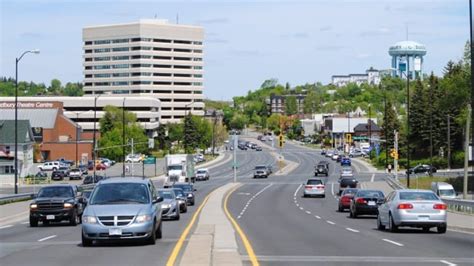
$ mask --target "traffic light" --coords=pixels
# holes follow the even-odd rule
[[[349,144],[353,143],[352,142],[352,135],[348,133],[347,135],[346,133],[346,142]]]
[[[283,147],[284,139],[283,134],[280,134],[279,137],[279,147],[282,148]]]
[[[396,149],[391,149],[390,152],[390,157],[392,157],[394,159],[398,160],[398,153]]]

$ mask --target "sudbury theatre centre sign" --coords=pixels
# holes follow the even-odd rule
[[[54,103],[50,102],[27,102],[21,101],[23,102],[18,102],[18,108],[22,108],[27,109],[25,108],[38,109],[42,109],[57,108]],[[0,109],[11,109],[15,108],[15,103],[13,102],[0,102]]]

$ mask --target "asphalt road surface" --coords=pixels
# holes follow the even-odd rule
[[[338,187],[337,179],[340,166],[331,161],[329,177],[322,177],[326,184],[326,198],[303,198],[302,183],[313,175],[314,164],[323,158],[319,153],[288,144],[283,152],[286,158],[300,163],[299,167],[286,176],[271,176],[267,179],[249,180],[230,196],[228,206],[231,212],[247,235],[261,265],[455,265],[474,265],[474,235],[448,231],[445,235],[438,235],[433,228],[428,234],[416,229],[402,230],[399,234],[376,230],[376,216],[363,216],[357,219],[350,219],[347,211],[342,213],[336,211],[338,202],[336,195]],[[360,172],[355,175],[359,181],[378,180],[382,177],[368,173]],[[245,250],[240,243],[240,253],[245,255]]]

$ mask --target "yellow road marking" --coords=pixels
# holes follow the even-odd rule
[[[245,247],[250,260],[253,266],[259,266],[259,263],[252,247],[248,239],[243,231],[235,220],[231,215],[229,211],[228,210],[227,205],[228,199],[233,192],[237,190],[240,186],[237,186],[229,192],[227,194],[224,201],[224,210],[228,218],[231,222],[238,233]]]
[[[166,264],[168,266],[172,266],[174,265],[182,247],[185,240],[188,234],[196,220],[202,209],[208,200],[211,195],[214,191],[213,189],[207,196],[206,196],[201,204],[194,214],[191,220],[181,235],[172,252]]]

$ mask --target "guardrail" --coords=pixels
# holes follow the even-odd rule
[[[4,196],[0,197],[0,204],[2,204],[9,201],[24,200],[32,199],[35,195],[35,193],[23,193],[21,194],[16,194]]]

